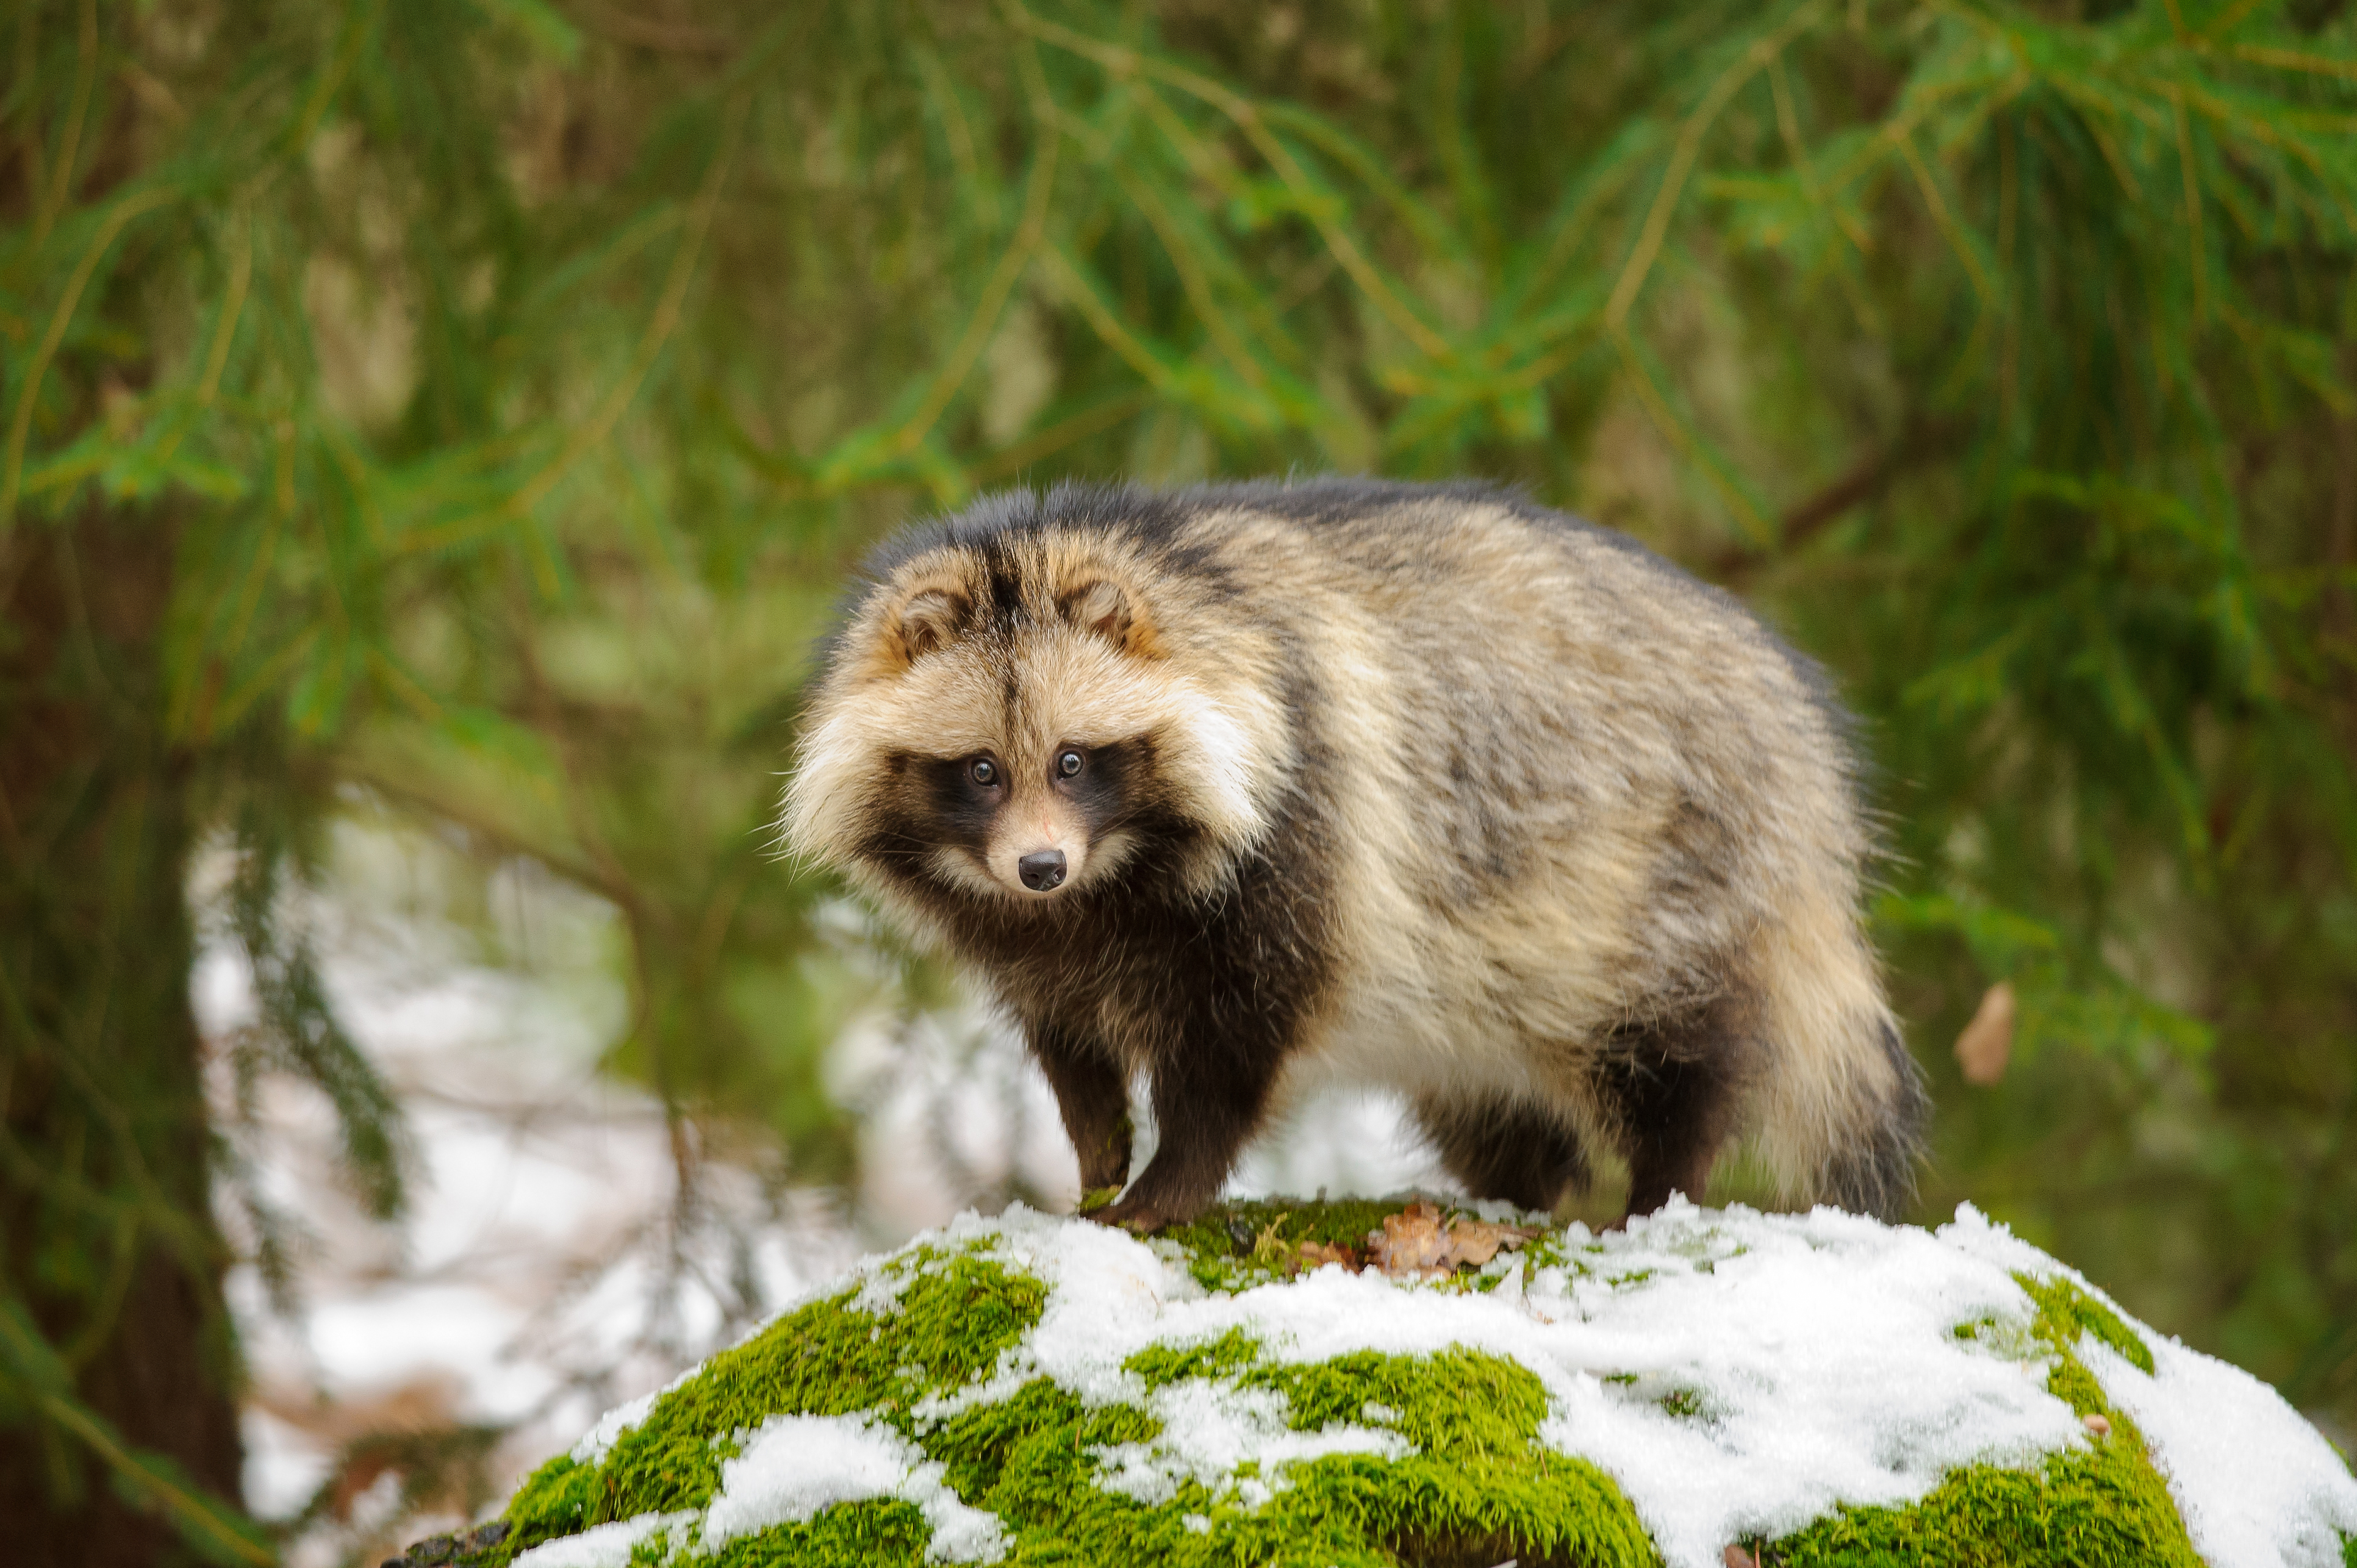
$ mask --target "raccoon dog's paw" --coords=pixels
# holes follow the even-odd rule
[[[1151,1234],[1163,1229],[1174,1217],[1165,1214],[1152,1202],[1131,1198],[1103,1208],[1084,1211],[1082,1217],[1099,1223],[1126,1230],[1140,1235]]]

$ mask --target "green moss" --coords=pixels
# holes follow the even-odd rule
[[[2109,1307],[2087,1294],[2065,1276],[2041,1280],[2025,1273],[2016,1273],[2014,1277],[2039,1307],[2032,1331],[2066,1354],[2075,1351],[2081,1334],[2092,1335],[2148,1375],[2156,1367],[2149,1347]]]
[[[2357,1535],[2351,1535],[2343,1537],[2342,1547],[2344,1568],[2357,1568]]]
[[[1372,1199],[1345,1199],[1305,1204],[1296,1201],[1242,1201],[1214,1206],[1194,1225],[1165,1232],[1192,1251],[1206,1250],[1217,1254],[1222,1238],[1232,1253],[1238,1225],[1256,1234],[1273,1229],[1276,1238],[1294,1245],[1313,1241],[1329,1245],[1362,1245],[1370,1232],[1381,1230],[1384,1217],[1400,1212],[1400,1204]]]
[[[999,1514],[1011,1528],[1050,1530],[1093,1496],[1093,1451],[1117,1444],[1148,1442],[1160,1433],[1160,1423],[1143,1412],[1125,1404],[1087,1408],[1074,1396],[1044,1379],[1028,1383],[1010,1399],[963,1412],[927,1435],[923,1444],[930,1455],[945,1461],[948,1483],[963,1499]]]
[[[1530,1568],[1544,1563],[1577,1563],[1586,1568],[1638,1568],[1661,1562],[1640,1521],[1608,1476],[1583,1461],[1537,1451],[1515,1465],[1466,1465],[1426,1455],[1394,1461],[1369,1455],[1339,1455],[1290,1468],[1291,1487],[1253,1513],[1212,1513],[1213,1531],[1196,1561],[1321,1568],[1328,1563],[1394,1568],[1400,1563],[1518,1561]]]
[[[878,1315],[855,1309],[851,1292],[804,1306],[741,1345],[714,1357],[700,1374],[663,1396],[643,1422],[621,1436],[603,1467],[603,1489],[591,1521],[705,1506],[717,1488],[721,1462],[735,1453],[734,1437],[772,1415],[868,1413],[900,1426],[910,1405],[926,1396],[956,1389],[988,1370],[1038,1318],[1046,1293],[1039,1282],[980,1257],[919,1249],[894,1262],[901,1291],[893,1310]]]
[[[931,1531],[919,1509],[903,1501],[889,1499],[839,1505],[823,1509],[808,1521],[774,1526],[728,1542],[718,1553],[694,1559],[698,1568],[779,1568],[785,1564],[872,1565],[876,1568],[913,1568],[924,1563]]]
[[[1363,1244],[1369,1232],[1381,1229],[1383,1217],[1399,1212],[1399,1204],[1366,1199],[1346,1199],[1330,1202],[1243,1201],[1215,1205],[1189,1225],[1168,1227],[1157,1239],[1157,1248],[1176,1252],[1196,1280],[1208,1289],[1240,1290],[1288,1276],[1304,1242],[1356,1247]]]
[[[1921,1502],[1906,1509],[1849,1508],[1767,1548],[1762,1568],[1907,1568],[1924,1563],[1953,1564],[1957,1568],[2014,1568],[2026,1564],[2070,1564],[2076,1568],[2199,1568],[2200,1563],[2159,1477],[2133,1430],[2122,1424],[2093,1449],[2055,1455],[2032,1472],[1975,1465],[1948,1477]]]
[[[1439,1559],[1634,1565],[1659,1562],[1634,1509],[1602,1469],[1540,1446],[1537,1429],[1547,1410],[1546,1391],[1529,1370],[1500,1357],[1458,1348],[1427,1356],[1386,1356],[1365,1351],[1306,1365],[1257,1366],[1235,1380],[1243,1387],[1267,1389],[1286,1396],[1287,1425],[1305,1433],[1338,1424],[1387,1426],[1415,1446],[1402,1460],[1372,1454],[1337,1455],[1287,1469],[1290,1486],[1254,1511],[1228,1503],[1211,1509],[1206,1562],[1382,1564]]]
[[[1107,1446],[1148,1442],[1160,1432],[1159,1423],[1136,1408],[1120,1405],[1089,1408],[1069,1392],[1041,1379],[1027,1385],[1008,1401],[963,1412],[924,1439],[928,1453],[947,1462],[949,1483],[966,1501],[996,1514],[1010,1536],[1009,1561],[1016,1563],[1161,1562],[1176,1550],[1186,1532],[1177,1506],[1157,1508],[1098,1488],[1099,1455]]]
[[[1261,1355],[1260,1344],[1239,1329],[1231,1329],[1213,1341],[1188,1346],[1152,1346],[1133,1355],[1125,1363],[1125,1369],[1140,1376],[1151,1387],[1159,1387],[1191,1378],[1228,1379],[1254,1364]]]
[[[1552,1452],[1537,1440],[1548,1401],[1538,1378],[1510,1359],[1463,1348],[1412,1357],[1356,1353],[1307,1365],[1278,1362],[1246,1331],[1137,1351],[1125,1365],[1152,1392],[1200,1382],[1278,1395],[1294,1431],[1367,1426],[1397,1434],[1408,1452],[1345,1454],[1178,1483],[1174,1495],[1153,1505],[1104,1488],[1113,1449],[1154,1444],[1162,1429],[1149,1408],[1090,1404],[1045,1379],[948,1415],[917,1416],[919,1402],[985,1379],[1039,1319],[1046,1293],[1039,1282],[977,1252],[920,1248],[885,1266],[896,1299],[866,1309],[854,1291],[805,1305],[670,1391],[595,1467],[556,1459],[527,1481],[506,1513],[513,1531],[493,1568],[524,1547],[611,1519],[704,1506],[741,1435],[770,1415],[866,1413],[894,1427],[942,1465],[952,1491],[1002,1521],[1011,1565],[1168,1563],[1185,1568],[1396,1568],[1402,1563],[1651,1566],[1659,1558],[1629,1502],[1598,1466]],[[2193,1566],[2190,1546],[2135,1425],[2111,1407],[2076,1354],[2088,1334],[2148,1369],[2151,1350],[2118,1316],[2068,1281],[2022,1280],[2035,1310],[2023,1320],[1993,1318],[1957,1328],[1997,1354],[2048,1362],[2048,1388],[2082,1413],[2105,1416],[2111,1434],[2027,1469],[1970,1466],[1909,1509],[1846,1508],[1784,1540],[1757,1544],[1762,1563],[1791,1568],[1913,1563]],[[1229,1204],[1156,1244],[1213,1288],[1240,1288],[1278,1277],[1303,1242],[1358,1243],[1389,1205]],[[899,1500],[837,1506],[732,1543],[711,1560],[727,1568],[913,1563],[923,1560],[931,1532],[920,1510]],[[1684,1420],[1707,1414],[1695,1390],[1621,1373],[1628,1398]],[[1535,1239],[1525,1259],[1587,1270],[1596,1248],[1572,1249],[1556,1234]],[[649,1543],[647,1560],[684,1563],[685,1539]]]
[[[501,1568],[514,1554],[547,1540],[576,1533],[588,1525],[590,1506],[597,1497],[597,1469],[578,1464],[566,1455],[560,1455],[544,1464],[523,1482],[503,1514],[511,1533],[489,1557]]]
[[[1358,1351],[1317,1363],[1277,1365],[1256,1369],[1239,1380],[1240,1386],[1271,1389],[1287,1397],[1289,1426],[1308,1433],[1334,1424],[1363,1424],[1365,1406],[1372,1402],[1394,1412],[1384,1423],[1420,1449],[1488,1457],[1527,1450],[1545,1412],[1546,1398],[1535,1376],[1516,1363],[1492,1355],[1459,1348],[1414,1358]]]
[[[1264,1366],[1250,1338],[1236,1335],[1146,1361],[1157,1387],[1197,1377],[1282,1393],[1295,1430],[1369,1424],[1369,1404],[1418,1452],[1398,1462],[1372,1455],[1341,1455],[1283,1468],[1275,1495],[1254,1509],[1237,1494],[1187,1482],[1170,1501],[1155,1507],[1100,1489],[1101,1455],[1111,1444],[1149,1443],[1160,1428],[1147,1413],[1125,1405],[1087,1409],[1072,1395],[1041,1380],[1006,1402],[962,1413],[922,1439],[928,1453],[947,1462],[950,1485],[969,1502],[996,1513],[1010,1531],[1010,1563],[1171,1563],[1175,1564],[1395,1565],[1404,1548],[1420,1561],[1469,1545],[1499,1548],[1485,1559],[1638,1566],[1656,1561],[1641,1526],[1614,1484],[1592,1465],[1545,1452],[1535,1440],[1547,1403],[1535,1377],[1509,1361],[1464,1350],[1422,1359],[1359,1354],[1312,1366]]]

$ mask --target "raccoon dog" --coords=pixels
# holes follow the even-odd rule
[[[1857,920],[1867,851],[1842,719],[1814,671],[1736,604],[1624,538],[1484,488],[1328,480],[1150,491],[1073,487],[999,495],[903,534],[878,556],[812,699],[781,827],[796,852],[838,868],[919,936],[980,973],[1022,1027],[1058,1098],[1089,1189],[1129,1181],[1128,1083],[1146,1079],[1160,1144],[1104,1219],[1143,1230],[1192,1218],[1216,1197],[1246,1140],[1302,1086],[1321,1077],[1398,1090],[1470,1193],[1545,1210],[1587,1175],[1587,1150],[1615,1147],[1631,1169],[1631,1214],[1702,1192],[1717,1152],[1747,1133],[1789,1194],[1889,1216],[1907,1196],[1926,1102]]]

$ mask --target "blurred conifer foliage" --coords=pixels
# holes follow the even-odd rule
[[[287,907],[325,820],[353,789],[578,880],[622,913],[634,1008],[614,1063],[666,1097],[686,1163],[708,1118],[766,1121],[805,1180],[842,1175],[851,1147],[818,1079],[820,1053],[851,999],[811,919],[826,888],[770,854],[767,829],[813,637],[859,552],[895,520],[1006,482],[1336,469],[1497,477],[1624,528],[1749,597],[1830,664],[1861,713],[1892,848],[1878,921],[1942,1109],[1927,1217],[1968,1196],[2086,1268],[2143,1315],[2261,1370],[2305,1405],[2357,1421],[2357,424],[2351,348],[2357,224],[2357,31],[2341,0],[1701,0],[1676,5],[1377,0],[636,5],[609,0],[19,0],[5,17],[0,310],[0,1510],[48,1520],[81,1561],[261,1561],[267,1544],[234,1513],[236,1365],[211,1197],[258,1206],[204,1118],[183,867],[209,834],[236,846],[235,922],[266,1015],[214,1071],[296,1070],[334,1103],[359,1190],[393,1215],[404,1169],[396,1109],[337,1024]],[[2004,1076],[1967,1087],[1945,1047],[1996,981],[2017,1004]],[[261,1213],[264,1273],[291,1283]]]

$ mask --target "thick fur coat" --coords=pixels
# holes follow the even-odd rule
[[[782,824],[793,849],[841,870],[914,932],[977,972],[1020,1024],[1059,1100],[1089,1188],[1129,1187],[1105,1218],[1146,1228],[1192,1216],[1216,1197],[1243,1145],[1287,1096],[1321,1076],[1397,1090],[1470,1192],[1545,1209],[1587,1174],[1587,1150],[1617,1148],[1631,1169],[1631,1212],[1701,1192],[1718,1151],[1747,1133],[1790,1195],[1889,1215],[1908,1192],[1925,1102],[1858,921],[1868,851],[1843,717],[1817,672],[1735,602],[1621,537],[1485,488],[1324,480],[1149,491],[1072,487],[999,495],[903,534],[877,559],[812,697]],[[1148,1081],[1160,1146],[1131,1183],[1127,1085]]]

